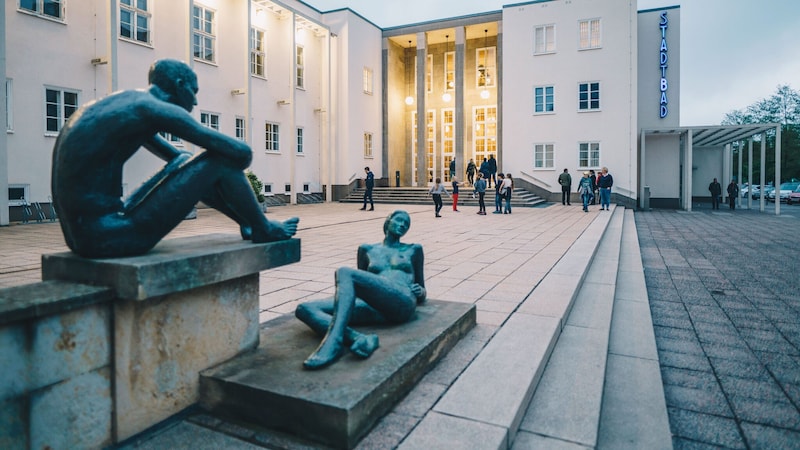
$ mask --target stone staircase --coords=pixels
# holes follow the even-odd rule
[[[397,188],[385,187],[376,187],[373,191],[374,203],[427,205],[433,203],[428,192],[429,188],[419,187],[401,187]],[[512,195],[512,207],[533,207],[544,204],[545,200],[521,188],[515,188]],[[472,197],[473,187],[461,187],[459,197],[459,206],[478,207],[478,199]],[[358,188],[339,201],[345,203],[363,203],[364,188]],[[494,188],[491,191],[487,190],[485,201],[486,206],[489,211],[494,209]],[[443,200],[446,206],[453,203],[446,195]]]
[[[610,214],[602,213],[535,288],[400,445],[401,449],[457,448],[525,449],[534,448],[672,449],[671,437],[636,230],[632,211],[617,207]]]

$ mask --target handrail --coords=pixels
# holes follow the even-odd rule
[[[550,184],[539,179],[533,176],[522,171],[520,171],[520,174],[527,178],[528,178],[536,183],[533,184],[539,184],[543,185],[547,188],[550,188],[551,186]]]
[[[612,190],[620,191],[626,194],[626,196],[633,198],[634,192],[620,187],[617,187]]]
[[[348,181],[348,183],[353,181],[358,175],[357,176],[357,172],[354,172],[351,176]]]

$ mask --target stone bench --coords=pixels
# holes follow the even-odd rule
[[[4,368],[0,373],[0,448],[98,448],[116,444],[197,403],[199,372],[259,345],[258,301],[260,271],[300,261],[300,241],[296,239],[266,244],[253,244],[233,235],[218,234],[165,240],[146,255],[126,258],[86,259],[69,252],[42,256],[43,282],[0,290],[0,359]]]

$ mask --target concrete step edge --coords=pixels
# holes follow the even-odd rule
[[[503,438],[487,448],[507,448],[513,441],[525,412],[563,328],[575,297],[603,234],[613,214],[600,214],[587,228],[516,312],[512,313],[486,346],[442,396],[433,408],[406,438],[407,448],[416,448],[411,443],[419,442],[427,421],[437,420],[437,413],[462,419],[468,423],[490,425],[504,430]],[[528,311],[522,311],[522,307],[534,297],[542,283],[557,286],[557,295],[562,297],[559,306],[543,311],[532,308]],[[425,442],[428,448],[470,448],[473,443],[465,433],[462,441],[455,442],[452,437],[438,441],[435,436],[426,436]],[[558,278],[550,284],[545,282],[549,277]],[[578,266],[579,276],[571,271]],[[572,283],[576,278],[580,282]]]

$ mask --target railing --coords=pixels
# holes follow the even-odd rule
[[[520,174],[529,181],[532,181],[533,183],[534,184],[549,190],[552,186],[548,183],[533,176],[522,171],[520,171]]]

